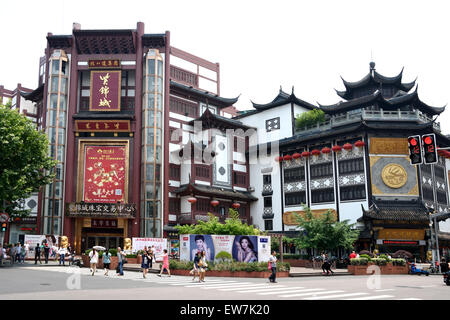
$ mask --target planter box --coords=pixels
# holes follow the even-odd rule
[[[256,271],[249,272],[245,271],[238,271],[234,272],[228,271],[206,271],[206,277],[239,277],[246,278],[244,277],[255,278],[268,278],[272,273],[267,271],[260,272]],[[190,270],[181,270],[175,269],[177,270],[171,270],[171,274],[174,275],[190,276]],[[277,272],[277,277],[289,277],[289,272]]]
[[[377,266],[380,268],[380,272],[382,275],[395,274],[408,274],[408,267],[407,265],[403,266],[395,266],[391,264],[388,264],[384,266]],[[348,268],[348,272],[354,275],[369,275],[373,273],[374,272],[368,273],[367,274],[367,269],[371,266],[375,264],[369,264],[367,265],[349,265]]]
[[[115,270],[118,264],[118,258],[117,256],[113,256],[111,257],[110,258],[111,262],[110,263],[110,270]],[[89,256],[85,255],[82,255],[83,266],[86,267],[90,268],[90,260]],[[104,268],[102,259],[99,259],[99,263],[97,263],[97,269],[102,269]]]

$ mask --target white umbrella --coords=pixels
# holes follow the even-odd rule
[[[94,246],[93,249],[101,251],[99,250],[103,250],[102,251],[106,250],[106,248],[102,246]]]

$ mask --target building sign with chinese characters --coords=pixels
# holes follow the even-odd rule
[[[106,71],[91,71],[91,78],[90,101],[90,111],[120,111],[120,101],[121,79],[121,71],[115,71],[110,70]]]
[[[88,120],[76,120],[75,123],[76,131],[79,132],[130,132],[130,120],[94,120],[96,121]]]
[[[107,217],[116,218],[135,218],[136,214],[136,204],[111,204],[89,203],[91,204],[83,203],[66,203],[66,217],[90,217],[109,218]]]
[[[108,68],[106,69],[116,68],[120,68],[121,65],[120,60],[89,60],[88,64],[90,69],[103,69]]]
[[[89,203],[109,203],[126,202],[127,190],[127,146],[123,145],[110,146],[94,145],[84,145],[84,165],[83,188],[83,193],[82,200]]]
[[[94,228],[116,228],[118,227],[118,223],[117,219],[91,219],[91,227]]]

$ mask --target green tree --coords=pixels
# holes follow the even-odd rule
[[[359,234],[359,230],[355,229],[355,224],[349,224],[349,220],[337,221],[336,220],[331,210],[328,210],[323,216],[314,216],[310,208],[306,206],[303,206],[305,212],[304,216],[296,215],[298,226],[301,228],[300,237],[294,239],[295,244],[299,247],[304,249],[311,248],[315,248],[321,251],[328,250],[332,250],[340,248],[351,249]]]
[[[32,192],[38,191],[40,187],[49,183],[54,175],[48,172],[57,164],[48,155],[48,140],[45,134],[37,131],[32,121],[21,115],[15,110],[10,110],[10,102],[5,105],[0,103],[0,212],[6,212],[13,218],[20,216],[26,216],[29,212],[18,210],[17,208],[19,200],[29,197]]]
[[[252,226],[242,222],[239,218],[239,214],[237,210],[230,208],[229,211],[229,218],[223,223],[219,222],[218,217],[208,212],[209,220],[207,221],[200,221],[194,225],[179,225],[175,226],[179,233],[180,234],[206,234],[229,235],[260,235],[262,234],[260,230],[255,228]]]
[[[325,120],[325,112],[319,109],[314,109],[297,115],[295,122],[296,128],[303,128],[305,127],[314,125],[318,123],[323,123]]]

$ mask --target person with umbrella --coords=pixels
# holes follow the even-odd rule
[[[92,271],[92,276],[94,276],[99,258],[99,255],[97,251],[99,248],[106,249],[103,247],[97,246],[96,245],[90,253],[89,253],[91,269]]]

